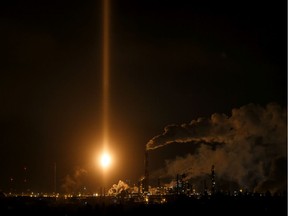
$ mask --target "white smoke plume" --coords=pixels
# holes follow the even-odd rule
[[[165,170],[166,176],[174,176],[182,172],[186,171],[189,178],[196,178],[210,173],[211,165],[215,165],[216,171],[218,177],[236,182],[250,190],[257,190],[261,191],[268,190],[272,192],[276,192],[285,188],[287,182],[286,171],[287,151],[286,152],[287,133],[287,110],[279,105],[274,103],[270,103],[264,107],[253,104],[248,104],[237,109],[233,109],[230,117],[224,114],[213,114],[210,119],[200,118],[196,120],[192,120],[189,124],[175,125],[170,125],[165,128],[163,134],[153,137],[147,144],[147,150],[159,148],[169,144],[178,145],[182,143],[190,143],[197,148],[196,153],[187,155],[184,157],[178,157],[172,161],[166,161],[166,166]]]
[[[120,192],[123,192],[129,189],[129,185],[124,182],[125,181],[119,180],[118,184],[113,184],[111,188],[108,191],[108,195],[117,195],[122,193]]]

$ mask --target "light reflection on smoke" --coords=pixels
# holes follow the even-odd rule
[[[224,114],[213,114],[209,119],[201,118],[194,120],[187,124],[177,125],[170,125],[164,128],[164,133],[154,137],[147,144],[147,150],[153,150],[168,145],[177,145],[181,149],[181,143],[185,143],[189,142],[197,148],[194,154],[189,154],[184,157],[178,157],[174,160],[166,161],[166,168],[157,172],[165,176],[174,176],[186,170],[187,178],[195,178],[209,174],[212,164],[215,164],[218,178],[228,180],[234,182],[251,190],[265,191],[269,189],[272,193],[286,188],[286,163],[287,159],[286,150],[287,124],[286,126],[287,110],[274,103],[270,103],[265,107],[253,104],[248,104],[237,109],[233,109],[230,117]]]

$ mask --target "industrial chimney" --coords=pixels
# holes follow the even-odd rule
[[[144,192],[148,192],[149,188],[149,178],[148,163],[148,152],[146,149],[145,154],[144,164],[145,168],[144,175],[145,175],[143,184],[143,188]]]
[[[215,193],[215,188],[216,184],[215,179],[215,171],[214,167],[215,169],[214,165],[212,165],[211,170],[211,194],[214,195]]]

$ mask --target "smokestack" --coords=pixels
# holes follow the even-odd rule
[[[179,192],[179,174],[177,174],[176,179],[176,193],[178,196]]]
[[[141,181],[139,179],[138,184],[138,196],[140,194],[141,190],[140,191],[141,185]]]
[[[24,188],[23,189],[26,194],[28,192],[27,179],[27,168],[25,165],[23,169],[24,171],[24,175],[23,182]]]
[[[203,181],[204,191],[204,195],[207,196],[208,195],[206,183],[206,180]]]
[[[215,172],[214,165],[212,165],[211,170],[211,185],[212,183],[211,188],[211,192],[213,196],[215,193],[215,188],[216,184],[215,179]]]
[[[144,163],[145,169],[144,173],[145,171],[144,186],[143,184],[144,190],[144,192],[148,192],[149,186],[149,178],[148,163],[148,152],[146,149],[145,154],[145,158]]]
[[[57,177],[57,170],[56,163],[54,163],[54,192],[56,195],[57,191],[57,179],[56,181]]]

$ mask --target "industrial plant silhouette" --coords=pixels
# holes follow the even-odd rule
[[[287,215],[287,195],[286,191],[278,192],[273,194],[269,191],[262,193],[251,192],[246,190],[241,189],[232,191],[225,191],[217,186],[215,165],[211,165],[211,172],[207,180],[208,184],[203,180],[203,191],[196,190],[191,183],[185,179],[185,174],[178,174],[175,178],[176,181],[174,187],[163,186],[158,178],[157,186],[153,187],[149,184],[148,157],[147,151],[145,157],[145,176],[139,181],[137,185],[131,186],[122,181],[108,190],[101,188],[99,193],[90,194],[83,191],[73,194],[51,193],[53,194],[27,192],[23,193],[1,192],[0,197],[0,215],[132,215],[171,214],[171,213],[195,215],[199,214],[210,215],[214,214],[227,215],[242,215],[246,214],[259,215]]]

